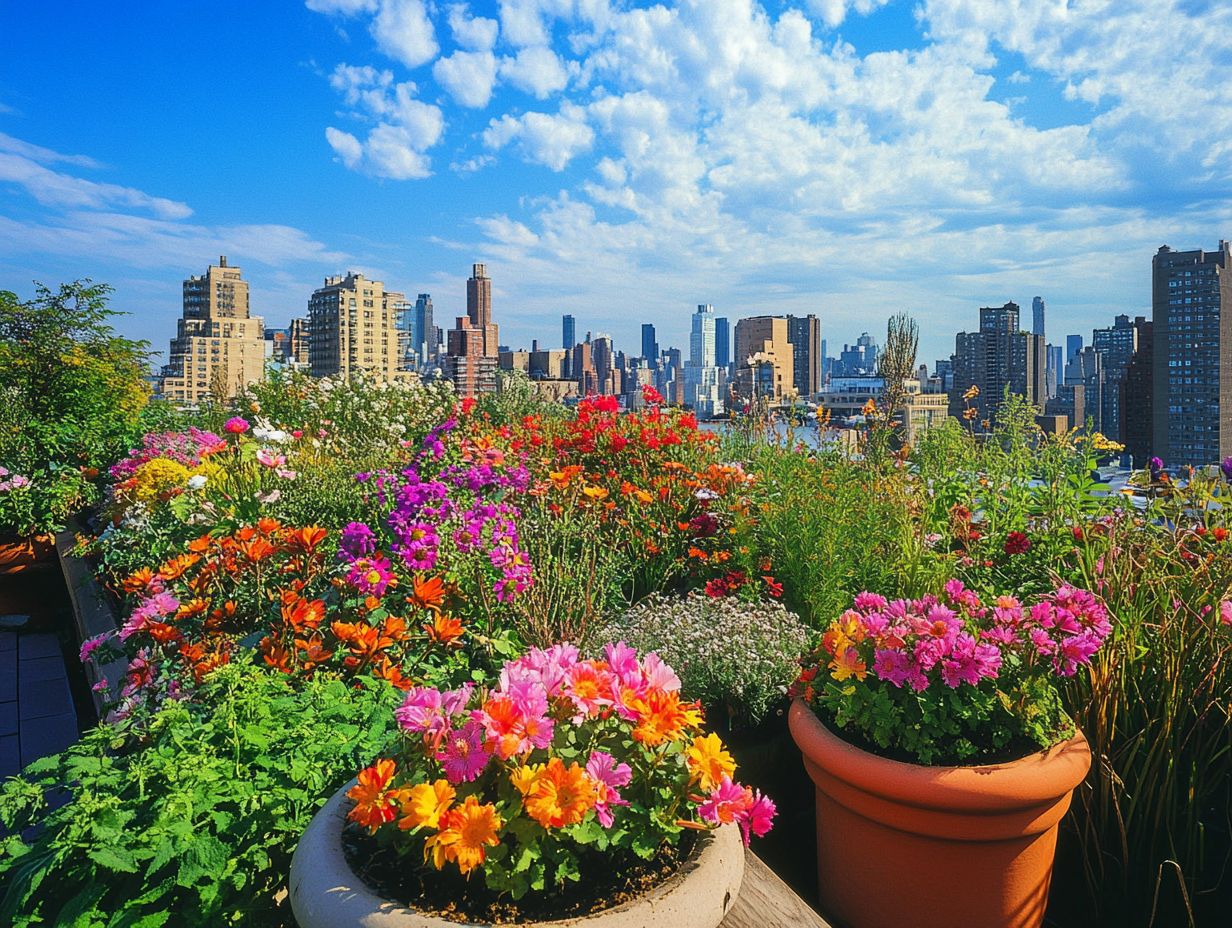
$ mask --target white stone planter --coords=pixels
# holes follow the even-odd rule
[[[311,821],[294,853],[289,879],[291,907],[300,928],[458,928],[459,923],[410,910],[375,894],[351,871],[344,856],[341,834],[351,802],[344,796],[354,779],[336,793]],[[744,850],[736,825],[728,825],[701,837],[692,855],[673,876],[642,896],[618,906],[586,916],[533,924],[549,928],[716,928],[734,905],[744,872]]]

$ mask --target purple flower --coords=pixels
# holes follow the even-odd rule
[[[376,551],[377,543],[376,535],[369,526],[362,522],[353,521],[343,529],[340,542],[340,556],[345,555],[350,559],[369,556]]]
[[[1220,466],[1221,471],[1226,481],[1232,484],[1232,457],[1228,457],[1223,460]]]
[[[1151,458],[1148,463],[1148,467],[1150,478],[1153,482],[1159,480],[1164,470],[1164,463],[1162,459],[1156,456]]]

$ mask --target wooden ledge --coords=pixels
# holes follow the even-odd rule
[[[785,883],[751,850],[746,850],[746,864],[743,880],[734,906],[721,923],[721,928],[807,928],[832,928],[816,912]]]

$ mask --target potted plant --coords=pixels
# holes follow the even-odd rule
[[[666,924],[714,928],[730,910],[742,880],[743,852],[739,837],[768,832],[775,812],[771,800],[732,781],[736,766],[716,735],[703,733],[698,705],[681,700],[677,675],[652,653],[642,657],[622,643],[606,647],[604,660],[581,660],[571,644],[538,650],[505,664],[494,686],[443,691],[428,687],[411,688],[396,716],[404,735],[399,752],[366,768],[317,815],[296,850],[291,869],[290,900],[300,928],[337,928],[378,923],[391,926],[444,925],[446,913],[479,924],[516,918],[554,924],[562,918],[600,925]]]
[[[1046,907],[1059,822],[1090,765],[1090,748],[1062,708],[1057,682],[1088,662],[1111,629],[1106,609],[1091,593],[1062,585],[1029,607],[1006,595],[987,606],[955,579],[940,597],[893,601],[865,592],[829,627],[796,684],[788,723],[816,788],[819,889],[823,908],[838,924],[852,928],[898,924],[921,926],[1040,926]]]

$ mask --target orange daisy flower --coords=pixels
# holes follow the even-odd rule
[[[445,779],[439,779],[431,783],[422,783],[401,791],[398,798],[403,817],[398,822],[399,829],[406,830],[422,826],[435,829],[439,827],[441,818],[447,813],[457,795],[454,789]]]
[[[442,831],[425,841],[425,861],[430,857],[435,867],[440,870],[446,860],[456,863],[461,873],[466,874],[483,863],[486,857],[486,847],[499,845],[498,831],[504,823],[492,804],[480,804],[474,796],[468,796],[462,805],[447,812],[441,821]]]
[[[464,632],[463,626],[460,620],[455,617],[448,616],[442,613],[437,613],[432,623],[423,625],[423,627],[429,639],[447,646],[452,646],[459,643],[460,638]]]
[[[396,818],[396,793],[387,789],[396,771],[394,760],[382,759],[375,764],[361,771],[358,776],[356,785],[349,790],[346,795],[356,803],[347,815],[349,819],[371,830]]]
[[[407,597],[407,602],[422,608],[433,609],[440,609],[449,591],[443,579],[438,576],[424,578],[420,575],[416,575],[412,582],[413,594]]]
[[[598,794],[596,785],[581,766],[574,762],[567,769],[559,758],[552,758],[535,779],[534,785],[524,801],[527,813],[545,828],[561,828],[578,823],[597,802]]]

